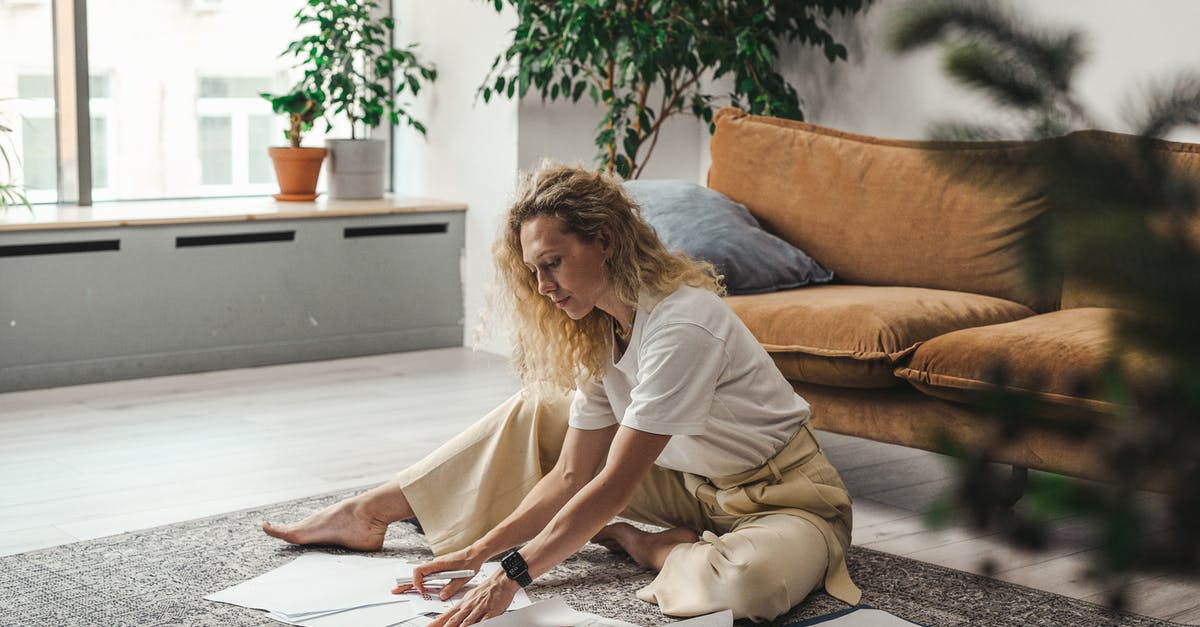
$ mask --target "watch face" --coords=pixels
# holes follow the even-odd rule
[[[514,551],[505,556],[501,561],[501,566],[509,577],[513,578],[522,573],[527,571],[527,566],[524,560],[518,552]]]

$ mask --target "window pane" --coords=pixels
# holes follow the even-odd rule
[[[201,153],[202,185],[228,185],[232,183],[232,162],[231,158],[232,136],[232,124],[230,119],[226,117],[202,117],[199,121],[199,141]]]
[[[109,187],[109,178],[108,174],[109,160],[105,158],[94,158],[99,155],[107,155],[108,150],[108,131],[107,118],[97,117],[93,115],[91,119],[91,141],[93,157],[92,172],[93,189],[104,189]]]
[[[56,137],[54,96],[53,41],[51,3],[16,3],[0,0],[0,123],[13,130],[6,137],[0,138],[7,156],[13,160],[12,178],[26,186],[27,196],[32,203],[57,201]],[[0,171],[0,177],[6,177],[8,172]]]
[[[102,99],[110,97],[109,76],[98,76],[92,73],[89,77],[89,97],[92,99]]]
[[[272,144],[272,140],[276,133],[276,120],[274,116],[264,115],[250,115],[249,120],[249,139],[248,146],[249,182],[262,184],[274,182],[273,168],[267,150]]]
[[[265,152],[267,145],[280,144],[284,119],[274,114],[260,92],[283,92],[300,77],[291,58],[280,56],[289,43],[306,34],[296,29],[294,15],[302,0],[211,1],[197,0],[88,0],[89,67],[96,78],[92,86],[92,117],[105,120],[105,146],[93,140],[94,178],[103,170],[107,172],[107,198],[128,199],[273,193],[277,189]],[[305,138],[305,146],[323,145],[323,125]],[[350,132],[336,127],[331,134],[348,137]]]
[[[26,117],[22,121],[22,139],[21,148],[25,187],[32,191],[55,191],[57,177],[56,164],[56,149],[53,140],[54,132],[54,118]]]
[[[42,74],[34,75],[22,74],[17,77],[17,93],[23,98],[54,98],[54,87],[52,77],[48,74]]]
[[[271,89],[271,77],[202,77],[198,94],[200,98],[241,98],[256,99],[260,98],[260,94]]]

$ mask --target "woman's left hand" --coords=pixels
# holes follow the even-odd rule
[[[455,627],[474,624],[499,615],[506,611],[520,588],[517,583],[506,576],[502,570],[467,592],[460,602],[432,623],[429,627]]]

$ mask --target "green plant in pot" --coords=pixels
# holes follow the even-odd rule
[[[385,119],[392,124],[404,122],[424,135],[426,127],[408,113],[406,104],[397,100],[406,92],[417,95],[424,81],[435,81],[436,71],[417,57],[412,44],[402,50],[391,46],[395,25],[393,17],[378,16],[379,4],[373,0],[310,0],[295,15],[300,32],[310,32],[289,45],[283,55],[293,55],[305,72],[298,87],[309,93],[323,94],[328,113],[343,116],[350,122],[351,139],[326,139],[330,155],[327,167],[330,197],[347,199],[383,197],[386,165],[386,144],[382,140],[365,138],[366,129],[378,127]],[[326,117],[326,131],[332,126]]]
[[[302,135],[312,128],[314,121],[324,113],[323,94],[296,88],[288,93],[278,96],[266,93],[260,95],[269,101],[274,111],[287,116],[289,125],[284,134],[290,145],[285,147],[270,147],[268,152],[273,162],[281,192],[274,197],[279,200],[292,201],[305,201],[316,199],[316,188],[321,166],[327,153],[325,148],[301,147]]]

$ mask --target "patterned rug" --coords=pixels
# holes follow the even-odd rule
[[[36,626],[277,625],[258,611],[203,600],[204,596],[276,568],[307,551],[332,549],[300,549],[267,537],[257,528],[261,520],[291,521],[357,491],[303,499],[131,533],[0,558],[0,625]],[[930,627],[970,625],[1013,626],[1171,625],[1165,622],[1130,614],[1118,614],[1089,603],[854,546],[849,554],[849,569],[864,592],[863,602]],[[633,593],[652,579],[651,573],[594,545],[589,546],[534,583],[527,591],[534,600],[560,596],[576,609],[650,626],[673,622],[652,605],[638,600]],[[408,524],[395,524],[389,532],[383,553],[417,561],[430,556],[424,539]],[[845,609],[845,604],[819,592],[770,625],[780,625]]]

